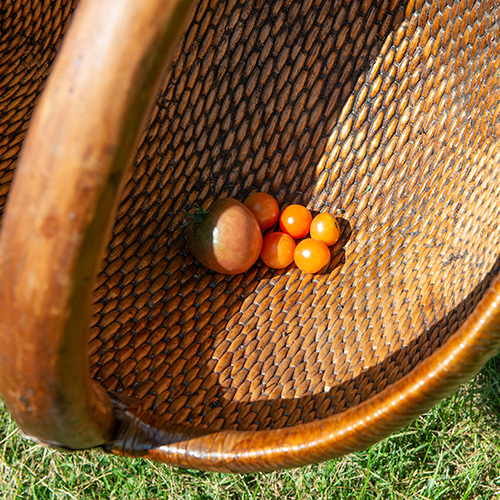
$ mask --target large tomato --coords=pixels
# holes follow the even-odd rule
[[[196,259],[206,267],[217,272],[227,274],[237,274],[247,271],[257,260],[260,254],[262,246],[262,232],[255,216],[244,204],[232,198],[221,198],[214,202],[207,211],[198,210],[192,217],[193,221],[188,226],[186,235],[188,248]]]

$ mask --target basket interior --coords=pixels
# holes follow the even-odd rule
[[[325,417],[356,405],[405,375],[455,331],[473,307],[499,266],[497,250],[498,146],[498,102],[493,98],[499,86],[497,25],[487,3],[433,2],[410,6],[405,2],[201,2],[197,7],[168,72],[123,195],[108,253],[97,284],[90,344],[92,375],[109,390],[139,400],[142,410],[171,423],[209,431],[224,429],[253,430],[284,427]],[[232,196],[242,200],[255,189],[272,193],[282,205],[299,202],[314,210],[329,210],[343,220],[343,237],[326,272],[307,276],[293,267],[277,272],[260,263],[244,274],[231,277],[214,274],[194,262],[185,247],[182,222],[195,203],[206,207],[218,197]]]
[[[107,253],[96,284],[89,342],[91,375],[112,393],[137,401],[145,415],[208,432],[224,429],[255,430],[286,427],[339,413],[366,400],[405,375],[446,340],[465,319],[499,269],[497,216],[499,139],[499,67],[498,6],[494,2],[306,1],[200,1],[175,53],[125,185]],[[256,190],[272,193],[282,205],[301,202],[314,211],[327,210],[342,219],[342,238],[325,273],[309,276],[292,267],[276,272],[259,263],[246,273],[229,277],[210,272],[196,263],[186,249],[182,226],[186,212],[226,195],[241,199]],[[27,121],[75,2],[28,2],[37,35],[24,42],[25,52],[1,61],[20,70],[0,88],[0,94],[7,97],[0,194],[5,198]],[[19,30],[5,23],[12,18],[20,28],[24,20],[13,6],[2,21],[12,45]],[[30,52],[29,43],[41,48]]]
[[[21,2],[14,0],[3,0],[0,9],[0,80],[0,217],[3,212],[19,152],[37,99],[42,89],[69,22],[76,0],[28,0]]]

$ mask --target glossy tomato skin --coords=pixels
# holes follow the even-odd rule
[[[256,218],[260,226],[262,231],[264,231],[272,227],[278,219],[279,215],[279,205],[275,198],[270,194],[262,192],[257,192],[250,195],[244,202],[244,203],[252,212]]]
[[[329,246],[333,245],[340,239],[340,227],[335,217],[328,213],[321,213],[313,218],[310,228],[310,234],[312,238],[323,241]]]
[[[300,270],[307,273],[316,273],[322,270],[328,263],[331,256],[330,251],[326,243],[312,238],[307,238],[298,243],[294,252],[294,259],[295,263]]]
[[[269,267],[273,269],[283,269],[292,263],[294,259],[294,253],[296,244],[292,237],[288,234],[276,231],[268,234],[264,237],[261,253],[261,257],[264,263]]]
[[[206,267],[216,272],[226,274],[237,274],[247,271],[257,260],[260,254],[262,246],[262,232],[254,215],[244,204],[232,198],[221,198],[214,202],[207,211],[198,215],[198,220],[192,222],[187,228],[186,238],[188,247],[195,258]]]
[[[310,226],[312,220],[312,216],[310,212],[306,207],[297,204],[293,204],[284,209],[279,218],[279,224],[281,231],[288,234],[295,239],[303,238],[309,234]]]

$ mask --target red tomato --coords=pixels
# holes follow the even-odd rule
[[[267,234],[264,238],[261,253],[261,258],[268,267],[275,269],[281,269],[286,267],[292,263],[294,259],[294,251],[296,247],[295,241],[293,239],[290,235],[280,232],[274,232]]]
[[[325,242],[329,246],[334,244],[340,239],[340,227],[335,217],[328,213],[321,213],[312,220],[310,228],[310,234],[312,238]]]
[[[250,210],[243,203],[231,198],[223,198],[215,201],[207,211],[197,210],[195,214],[190,217],[194,220],[188,225],[186,237],[188,248],[196,259],[202,264],[213,271],[226,274],[235,274],[247,271],[258,259],[262,246],[262,232],[256,219]]]
[[[297,244],[294,254],[294,260],[298,268],[303,271],[309,273],[317,273],[327,265],[331,257],[329,247],[322,241],[316,240],[312,238],[308,238],[303,240]]]
[[[279,206],[274,197],[267,193],[258,192],[250,195],[244,202],[244,203],[250,210],[256,218],[262,231],[265,231],[274,225],[278,219],[279,215]]]
[[[310,225],[312,221],[312,216],[310,212],[306,207],[297,204],[293,204],[284,209],[279,219],[279,223],[281,230],[294,238],[302,238],[308,235],[310,229]]]

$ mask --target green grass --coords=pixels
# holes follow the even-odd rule
[[[132,460],[92,451],[73,454],[64,453],[37,445],[23,438],[1,402],[0,405],[0,499],[181,499],[192,500],[235,499],[345,500],[406,499],[478,500],[500,498],[500,358],[495,358],[471,382],[405,429],[365,451],[317,465],[266,474],[225,474],[183,470],[138,459]]]

